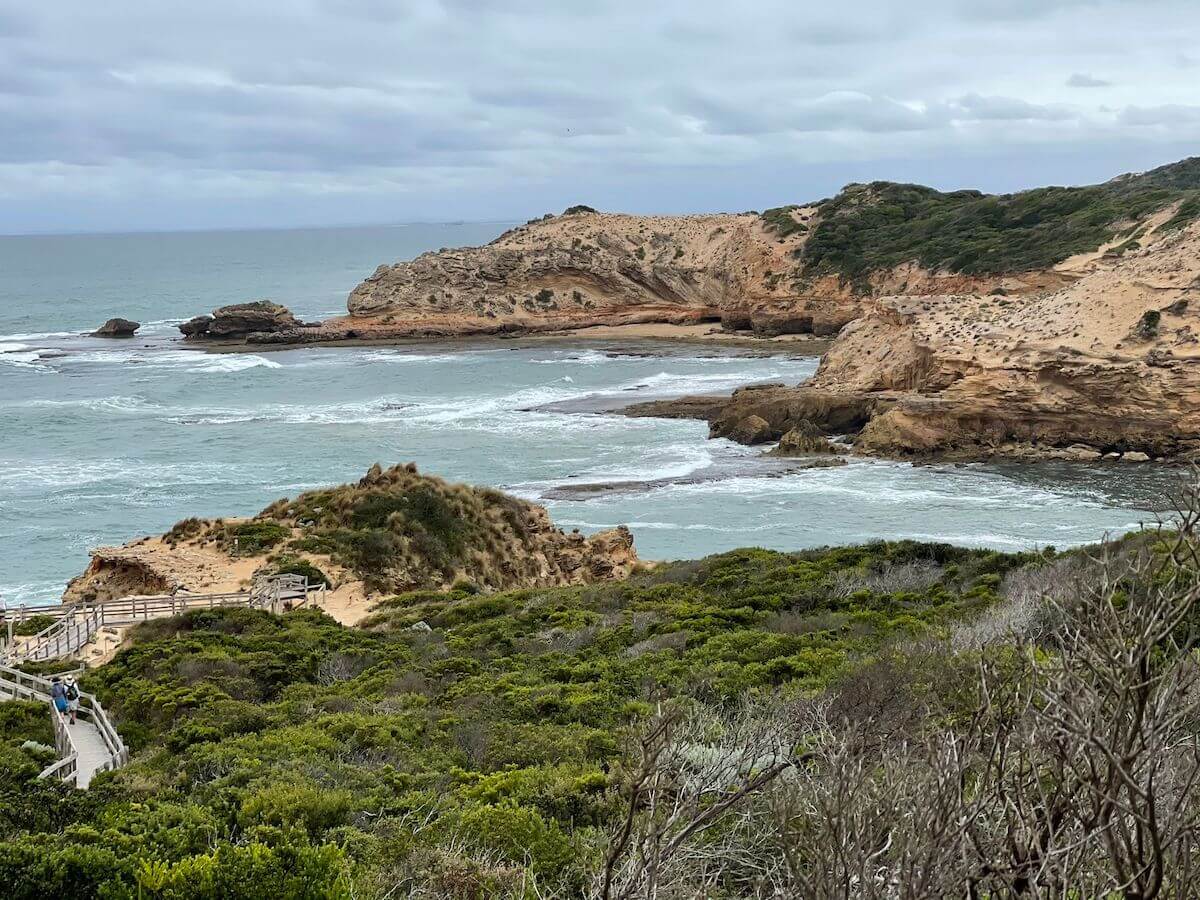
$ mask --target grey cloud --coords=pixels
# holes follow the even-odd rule
[[[1118,119],[1122,124],[1134,126],[1175,126],[1200,123],[1200,106],[1173,104],[1149,107],[1129,106],[1120,112]]]
[[[36,30],[34,20],[13,10],[0,10],[0,41],[26,37],[32,35]]]
[[[633,192],[639,202],[665,209],[734,202],[735,185],[753,176],[795,198],[818,193],[796,173],[852,165],[857,179],[927,171],[938,177],[951,157],[962,173],[981,152],[1011,153],[1013,179],[1050,153],[1089,159],[1103,148],[1175,146],[1196,135],[1193,108],[1177,105],[1191,88],[1178,35],[1200,28],[1200,12],[1191,0],[916,0],[900,12],[891,0],[852,0],[835,7],[762,0],[748,8],[717,0],[593,0],[586,4],[548,4],[541,0],[206,0],[202,5],[123,0],[117,4],[28,4],[0,17],[0,230],[21,230],[16,211],[62,196],[65,209],[105,198],[155,196],[156,208],[244,209],[255,196],[283,205],[312,202],[316,220],[327,195],[388,196],[401,212],[418,191],[453,183],[458,216],[491,210],[498,183],[520,202],[542,207],[541,197],[580,196],[580,181],[619,186],[635,175],[650,187]],[[1111,113],[1096,102],[1110,93],[1072,90],[1105,64],[1113,47],[1131,44],[1177,67],[1137,79],[1122,72],[1121,89],[1137,90],[1138,105]],[[445,206],[430,194],[414,217]]]
[[[964,0],[960,7],[960,14],[968,20],[1001,21],[1017,21],[1047,17],[1060,12],[1105,5],[1103,0]]]
[[[952,106],[967,118],[978,120],[1013,121],[1028,120],[1062,121],[1071,117],[1071,112],[1058,106],[1035,104],[1020,99],[1000,96],[983,96],[976,94],[969,94],[957,99]]]
[[[1073,73],[1066,81],[1067,87],[1082,88],[1095,88],[1111,86],[1112,82],[1083,73]]]

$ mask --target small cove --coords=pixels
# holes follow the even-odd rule
[[[721,392],[750,382],[798,382],[811,375],[817,360],[669,343],[520,343],[297,349],[269,353],[205,354],[183,349],[173,340],[178,320],[217,305],[266,295],[306,317],[326,316],[343,308],[345,293],[377,264],[442,246],[480,242],[504,227],[473,225],[380,229],[0,239],[0,594],[10,603],[51,603],[86,563],[88,547],[163,531],[184,516],[249,515],[284,494],[358,478],[371,464],[415,461],[424,472],[505,489],[547,505],[558,525],[590,531],[627,522],[645,559],[686,558],[753,544],[784,549],[903,537],[1012,549],[1083,543],[1154,520],[1178,474],[1154,467],[1027,464],[916,467],[886,461],[854,460],[843,468],[796,471],[728,441],[709,441],[701,422],[625,418],[605,412],[616,404],[692,393]],[[136,317],[145,325],[134,340],[112,341],[78,336],[114,314]]]

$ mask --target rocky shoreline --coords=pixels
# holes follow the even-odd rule
[[[751,444],[785,441],[786,446],[821,446],[819,438],[849,433],[856,453],[903,459],[1038,459],[1156,461],[1191,459],[1200,451],[1200,160],[1194,159],[1085,188],[1051,188],[1057,206],[1043,209],[1044,191],[994,197],[881,182],[849,186],[837,197],[815,204],[733,215],[653,217],[606,214],[581,206],[516,227],[484,247],[441,250],[378,269],[349,294],[347,316],[308,324],[269,300],[224,307],[180,326],[188,344],[219,351],[454,340],[581,339],[624,329],[675,330],[689,339],[823,354],[818,372],[806,386],[745,389],[726,399],[696,398],[640,405],[629,414],[705,418],[713,435]]]

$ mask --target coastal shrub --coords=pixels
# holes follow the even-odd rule
[[[459,581],[451,591],[416,590],[389,597],[358,627],[344,627],[316,608],[281,615],[250,609],[199,610],[138,625],[114,660],[86,673],[83,686],[100,696],[134,754],[129,766],[101,778],[85,793],[37,780],[38,764],[12,741],[27,732],[49,738],[40,705],[0,704],[0,878],[11,896],[36,896],[33,885],[75,896],[369,896],[427,889],[448,897],[536,884],[545,896],[581,896],[601,858],[605,838],[623,818],[622,782],[637,762],[629,743],[647,721],[671,704],[717,713],[753,701],[823,695],[853,716],[885,715],[896,732],[917,728],[901,712],[936,708],[946,722],[971,716],[976,698],[961,686],[970,665],[935,663],[961,624],[994,607],[1025,565],[1046,565],[1039,554],[1008,554],[913,542],[880,543],[788,553],[751,548],[643,570],[624,582],[488,593],[476,580]],[[476,519],[456,515],[465,498],[448,489],[402,503],[372,499],[377,489],[364,485],[341,497],[299,498],[272,514],[306,518],[338,556],[391,567],[412,552],[406,537],[419,531],[447,548]],[[930,660],[885,666],[877,661],[927,645]],[[493,516],[524,522],[522,507],[486,507]]]
[[[13,634],[19,636],[31,636],[56,623],[59,619],[53,615],[43,614],[37,614],[24,619],[14,625],[13,630]]]
[[[203,532],[207,523],[202,519],[191,517],[178,522],[165,534],[164,539],[166,543],[171,544],[196,537]]]
[[[798,253],[805,276],[836,275],[861,290],[868,290],[870,274],[914,260],[924,268],[984,276],[1047,268],[1077,253],[1092,250],[1119,234],[1129,222],[1137,223],[1174,200],[1185,199],[1167,227],[1180,227],[1200,215],[1200,157],[1138,175],[1082,188],[1048,187],[1006,195],[988,195],[968,190],[943,193],[925,186],[884,182],[850,185],[834,198],[821,202],[810,235]]]
[[[192,856],[175,863],[144,859],[136,873],[137,896],[162,900],[257,900],[268,897],[292,900],[348,900],[352,897],[347,861],[339,848],[333,845],[311,846],[287,844],[276,847],[254,843],[246,845],[225,844],[207,854]]]
[[[289,536],[289,531],[277,522],[257,520],[223,526],[222,548],[232,555],[247,556],[258,555],[270,549]]]
[[[1135,336],[1144,340],[1150,340],[1157,336],[1161,320],[1161,311],[1154,309],[1144,311],[1133,331]]]
[[[28,739],[52,746],[55,741],[50,718],[46,705],[40,702],[20,700],[10,700],[0,703],[0,744],[16,746]]]
[[[450,484],[436,478],[421,476],[412,464],[383,470],[376,465],[359,484],[301,494],[293,500],[281,500],[264,510],[257,521],[271,521],[302,532],[287,543],[288,556],[311,553],[330,556],[334,562],[351,570],[377,592],[396,592],[426,587],[441,587],[459,575],[484,588],[493,588],[528,570],[529,542],[538,539],[541,526],[530,504],[494,490]],[[501,557],[514,560],[516,564],[502,569],[498,564]]]
[[[761,218],[766,228],[772,231],[782,239],[789,237],[794,234],[807,232],[808,226],[796,219],[792,213],[801,207],[795,204],[769,209],[762,212]]]
[[[310,561],[299,557],[291,556],[285,556],[275,564],[274,573],[278,575],[287,574],[297,575],[305,577],[309,586],[322,585],[333,588],[332,582],[324,572]]]
[[[1200,192],[1195,192],[1182,201],[1174,215],[1161,226],[1162,230],[1168,232],[1183,228],[1200,218]]]

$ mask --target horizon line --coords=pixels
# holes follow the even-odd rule
[[[166,228],[146,228],[122,230],[90,230],[0,231],[0,238],[65,237],[100,236],[133,236],[220,233],[352,229],[361,228],[397,228],[438,226],[443,227],[466,225],[504,225],[516,223],[523,220],[516,218],[482,219],[420,220],[405,222],[368,222],[329,224],[223,226]]]

